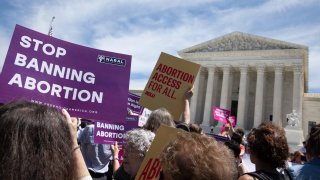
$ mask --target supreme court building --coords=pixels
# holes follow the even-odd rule
[[[308,47],[306,46],[263,37],[239,32],[234,32],[182,50],[177,53],[184,59],[200,64],[202,66],[194,85],[194,95],[191,101],[191,121],[204,126],[222,126],[213,119],[212,110],[214,106],[231,110],[231,114],[237,117],[237,126],[248,130],[259,125],[262,121],[270,121],[285,128],[289,143],[300,144],[306,136],[311,126],[320,122],[320,98],[319,94],[308,94]],[[287,115],[294,111],[298,114],[300,121],[296,127],[288,126]]]

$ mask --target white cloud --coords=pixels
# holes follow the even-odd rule
[[[317,81],[320,77],[316,69],[320,67],[317,59],[319,55],[319,43],[315,37],[320,37],[320,27],[315,16],[307,19],[305,24],[301,22],[297,24],[292,23],[286,26],[281,25],[282,21],[276,21],[280,19],[286,21],[294,21],[294,19],[282,19],[276,15],[284,15],[300,8],[308,10],[308,8],[316,5],[316,0],[301,1],[297,0],[273,0],[254,5],[247,5],[241,8],[232,2],[221,0],[214,1],[210,0],[165,0],[159,1],[145,0],[125,1],[97,0],[93,1],[81,0],[71,0],[43,1],[37,0],[29,1],[16,0],[8,2],[15,8],[6,10],[6,25],[0,23],[0,28],[6,30],[0,32],[0,64],[5,55],[13,29],[15,22],[40,32],[47,33],[52,15],[57,17],[54,23],[54,36],[67,41],[95,48],[133,55],[132,72],[147,77],[151,72],[161,51],[176,55],[177,51],[233,31],[241,31],[309,46],[310,53],[309,57],[310,67],[310,87],[319,87]],[[144,87],[147,79],[141,79],[131,78],[130,87]],[[232,7],[227,5],[232,3]]]
[[[2,31],[0,31],[0,40],[1,44],[5,44],[7,46],[0,45],[1,49],[0,47],[0,70],[2,69],[5,58],[8,50],[11,37],[10,37]]]
[[[134,80],[130,80],[130,82],[129,89],[134,90],[143,90],[148,80],[146,79],[132,79]]]
[[[319,72],[320,64],[320,46],[315,46],[317,47],[312,47],[313,52],[312,50],[309,54],[309,90],[318,91],[316,92],[320,93],[320,70]],[[311,61],[313,62],[310,62]]]

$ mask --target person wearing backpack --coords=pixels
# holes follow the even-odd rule
[[[248,142],[248,150],[250,154],[250,158],[251,162],[255,164],[256,168],[256,172],[246,173],[238,178],[241,180],[252,180],[256,179],[261,180],[280,180],[291,179],[287,173],[280,173],[277,169],[285,168],[286,162],[288,158],[289,154],[289,150],[287,142],[285,135],[285,132],[283,128],[268,122],[264,122],[256,128],[252,129],[247,138]]]

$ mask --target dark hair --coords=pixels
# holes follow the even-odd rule
[[[184,123],[180,123],[176,125],[176,128],[181,129],[187,132],[190,132],[190,128],[188,124]]]
[[[316,157],[320,156],[320,124],[315,125],[317,126],[312,127],[311,131],[310,132],[309,136],[306,142],[306,153],[310,155],[312,156],[310,157]]]
[[[4,105],[0,107],[0,179],[64,179],[73,179],[74,171],[74,165],[72,157],[72,143],[69,128],[66,119],[61,112],[49,107],[25,101],[16,101]]]
[[[81,121],[80,126],[81,128],[85,128],[89,123]]]
[[[232,151],[234,155],[234,157],[239,157],[240,155],[241,150],[240,149],[240,144],[237,142],[232,140],[230,141],[225,142],[225,144],[231,151],[232,149]]]
[[[258,128],[254,129],[249,133],[248,138],[248,144],[250,151],[254,153],[254,154],[259,160],[264,162],[275,168],[280,168],[285,167],[285,163],[289,156],[289,150],[286,138],[284,128],[280,127],[268,122],[263,122],[265,123],[260,124]]]
[[[243,129],[241,128],[236,128],[235,131],[235,133],[239,134],[241,137],[242,139],[244,137],[245,133]]]
[[[201,134],[203,130],[202,129],[199,125],[192,123],[190,123],[189,126],[190,132],[193,132]]]
[[[239,136],[239,134],[235,132],[235,133],[232,134],[231,139],[239,144],[243,143],[242,142],[242,138],[240,134]]]

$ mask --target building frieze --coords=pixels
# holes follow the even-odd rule
[[[233,58],[231,59],[239,58],[243,58],[243,57],[251,59],[267,59],[271,58],[274,59],[295,58],[304,59],[305,57],[304,53],[306,52],[301,49],[290,49],[285,50],[266,50],[260,51],[262,50],[256,51],[240,51],[220,52],[216,52],[196,53],[181,53],[179,54],[182,58],[189,59],[207,60],[224,59]]]
[[[209,52],[213,52],[234,51],[242,51],[261,50],[265,50],[288,49],[308,49],[308,47],[301,45],[283,41],[254,35],[241,32],[233,32],[217,38],[211,40],[194,46],[181,51],[186,53]]]

